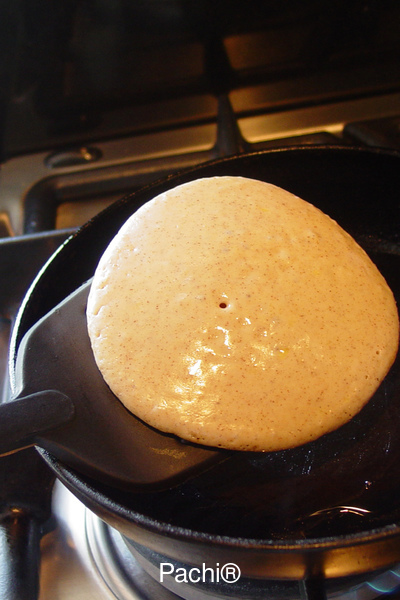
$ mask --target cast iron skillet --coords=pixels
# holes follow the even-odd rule
[[[381,568],[400,560],[400,425],[399,364],[395,363],[387,378],[366,408],[348,424],[337,431],[301,448],[269,454],[235,453],[231,458],[175,488],[161,493],[126,493],[77,473],[46,452],[42,452],[45,460],[67,486],[99,516],[135,541],[169,557],[198,564],[203,560],[231,561],[240,565],[244,577],[279,577],[294,579],[322,574],[326,577],[339,577]],[[335,147],[297,147],[236,156],[204,164],[156,183],[115,203],[87,224],[55,253],[34,282],[19,313],[12,342],[11,378],[15,389],[15,356],[22,338],[28,329],[65,297],[92,276],[102,252],[123,223],[140,205],[169,188],[199,177],[222,175],[239,175],[257,178],[283,187],[316,205],[338,221],[372,256],[399,300],[400,296],[400,154],[391,151]]]

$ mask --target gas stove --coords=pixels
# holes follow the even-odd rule
[[[58,482],[54,492],[54,515],[57,519],[55,528],[42,539],[42,592],[39,600],[67,600],[73,597],[86,600],[110,599],[127,600],[179,600],[182,583],[177,583],[170,577],[161,578],[159,566],[152,563],[152,557],[142,557],[122,535],[107,525],[87,509]],[[384,597],[394,600],[400,597],[396,591],[400,585],[400,564],[350,586],[336,589],[326,597],[341,600],[371,600]],[[270,582],[269,586],[263,587],[262,596],[258,590],[255,598],[267,598],[272,600],[282,597],[295,600],[309,597],[302,592],[299,582],[289,582],[284,594],[275,595],[274,582]],[[190,597],[200,600],[214,597],[202,589],[200,584]],[[234,596],[242,598],[251,596]],[[164,578],[163,585],[159,581]]]
[[[199,2],[196,11],[184,2],[138,2],[136,7],[120,2],[77,3],[62,3],[51,9],[40,5],[35,15],[27,2],[6,14],[9,25],[2,53],[7,59],[3,71],[5,93],[1,96],[0,247],[0,372],[3,402],[9,398],[8,347],[15,316],[31,282],[49,257],[79,227],[118,198],[167,175],[218,157],[256,150],[297,145],[365,145],[400,149],[400,75],[398,31],[400,12],[396,3],[356,2],[352,7],[339,2],[320,12],[318,3],[287,4],[286,12],[273,3]],[[180,597],[182,586],[169,575],[162,586],[156,557],[143,554],[115,530],[100,521],[57,480],[51,498],[51,510],[40,523],[40,600],[149,599],[170,600]],[[393,600],[400,597],[400,566],[396,566],[328,591],[327,597],[342,600],[371,600],[385,596]],[[255,593],[254,598],[309,600],[325,597],[324,592],[307,589],[296,580],[278,593],[273,585]],[[200,586],[189,592],[197,600],[214,597]],[[1,513],[7,514],[7,496],[0,496]]]

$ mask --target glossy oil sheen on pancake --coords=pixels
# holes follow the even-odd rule
[[[351,419],[366,403],[385,376],[396,356],[399,336],[398,311],[391,291],[370,258],[338,224],[312,205],[271,184],[239,177],[217,177],[196,180],[168,191],[141,207],[125,224],[102,256],[95,274],[88,302],[88,328],[96,361],[108,385],[129,410],[154,427],[202,444],[242,450],[279,450],[311,441]]]

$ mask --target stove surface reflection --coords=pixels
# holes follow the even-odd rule
[[[92,513],[58,481],[55,486],[53,504],[53,521],[51,530],[43,537],[41,548],[42,552],[40,600],[178,600],[181,585],[183,598],[187,592],[183,584],[177,583],[171,578],[165,584],[173,587],[171,591],[160,585],[154,565],[144,565],[148,569],[152,576],[145,571],[132,553],[132,548],[119,533],[108,526]],[[328,595],[328,599],[339,600],[373,600],[377,599],[400,600],[400,565],[383,574],[344,592],[336,592]],[[193,586],[190,591],[190,598],[196,600],[212,598],[200,588],[193,591]],[[290,592],[284,596],[286,600],[300,600],[300,593],[293,596]],[[277,600],[283,596],[273,597],[266,591],[268,600]],[[142,564],[147,559],[139,558]]]

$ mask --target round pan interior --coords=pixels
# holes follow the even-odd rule
[[[208,542],[217,543],[223,538],[232,547],[275,547],[286,548],[312,544],[332,548],[338,545],[364,544],[371,540],[394,538],[399,535],[400,501],[400,370],[398,359],[382,386],[361,413],[341,429],[302,447],[275,453],[237,453],[228,461],[175,488],[156,494],[129,494],[108,488],[80,476],[46,455],[46,459],[59,476],[94,510],[129,532],[144,528],[147,532],[191,539],[205,535]],[[363,246],[386,278],[398,301],[400,297],[400,155],[390,151],[335,147],[298,147],[231,157],[204,164],[156,183],[119,201],[95,217],[66,242],[53,256],[32,285],[17,319],[11,349],[13,357],[23,335],[36,321],[93,274],[102,252],[123,223],[139,206],[161,192],[195,178],[223,175],[239,175],[263,180],[280,186],[314,204],[332,217]]]

